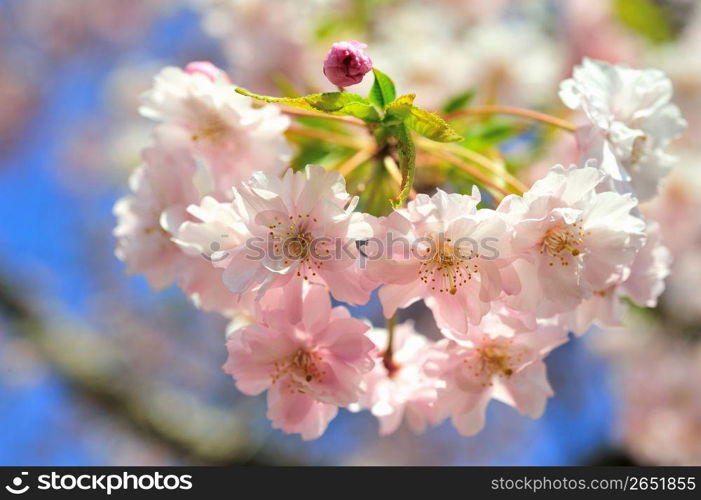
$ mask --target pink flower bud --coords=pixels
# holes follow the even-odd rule
[[[372,61],[363,51],[368,45],[357,41],[341,41],[333,44],[324,61],[324,73],[330,82],[340,87],[350,86],[358,83],[362,81],[364,75],[372,69]]]
[[[218,78],[222,78],[228,82],[229,80],[228,76],[219,68],[209,61],[194,61],[187,64],[185,68],[185,72],[191,75],[196,74],[200,74],[208,78],[209,80],[214,82]]]

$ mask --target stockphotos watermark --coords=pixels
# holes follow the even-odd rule
[[[358,259],[362,268],[369,261],[390,259],[399,260],[415,259],[426,261],[448,256],[453,259],[466,260],[478,257],[487,260],[493,260],[499,258],[498,238],[490,237],[475,239],[468,237],[452,238],[442,233],[418,238],[395,237],[392,233],[388,233],[382,238],[374,237],[360,240],[349,238],[315,237],[308,234],[298,234],[282,237],[276,235],[265,237],[251,237],[241,244],[233,245],[227,244],[228,234],[221,235],[221,241],[214,241],[209,246],[210,252],[201,254],[203,258],[211,262],[220,262],[226,260],[234,248],[244,248],[249,261],[288,262],[309,259],[319,262],[338,260]]]
[[[116,491],[138,491],[159,490],[163,491],[190,490],[193,486],[191,474],[163,474],[159,472],[134,474],[127,472],[108,474],[76,474],[52,472],[48,474],[37,475],[35,484],[31,484],[30,472],[22,471],[19,475],[15,476],[5,488],[10,493],[14,495],[21,495],[31,490],[50,491],[70,491],[75,490],[103,492],[109,495]]]

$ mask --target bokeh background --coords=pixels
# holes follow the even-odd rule
[[[0,0],[0,465],[332,464],[701,464],[701,57],[701,8],[692,0],[425,0]],[[342,411],[321,439],[308,443],[269,428],[263,398],[242,397],[220,368],[225,359],[223,318],[197,311],[176,288],[155,294],[141,277],[127,278],[114,254],[112,203],[126,191],[126,178],[139,163],[139,151],[147,142],[151,125],[137,115],[138,99],[160,67],[207,59],[227,69],[234,82],[263,93],[320,88],[322,56],[332,41],[354,38],[366,41],[376,66],[393,77],[401,90],[415,90],[424,106],[437,106],[445,97],[471,91],[480,102],[516,105],[566,115],[557,98],[557,85],[584,56],[665,70],[675,84],[675,101],[690,124],[686,137],[674,146],[681,160],[657,199],[644,207],[645,214],[659,221],[676,262],[660,307],[652,311],[633,311],[626,329],[593,332],[556,350],[547,360],[554,393],[543,418],[533,421],[496,402],[489,407],[487,427],[475,438],[461,438],[448,423],[417,437],[404,428],[390,438],[377,437],[377,422],[368,414]],[[539,131],[493,146],[533,171],[572,159],[574,142],[570,136]],[[379,321],[376,302],[357,312]],[[416,308],[408,312],[426,325],[425,311]]]

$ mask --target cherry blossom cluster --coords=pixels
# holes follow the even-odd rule
[[[384,215],[362,212],[341,171],[313,164],[296,170],[289,166],[293,147],[285,133],[293,126],[289,113],[274,103],[261,105],[237,92],[225,72],[206,61],[162,69],[143,99],[140,114],[156,123],[141,166],[130,178],[131,193],[115,205],[117,257],[125,262],[128,273],[143,274],[155,290],[176,284],[201,310],[217,312],[231,319],[227,334],[228,359],[223,367],[241,392],[251,395],[267,393],[268,415],[274,427],[310,439],[321,436],[340,408],[369,411],[379,419],[381,435],[392,433],[405,421],[417,433],[448,418],[463,436],[475,435],[484,427],[487,404],[494,398],[535,419],[541,415],[553,391],[547,379],[545,358],[555,348],[594,325],[619,325],[627,304],[654,308],[669,270],[669,253],[661,242],[659,226],[641,216],[637,200],[651,198],[674,160],[666,148],[686,127],[671,99],[671,83],[662,73],[585,60],[559,88],[564,105],[579,112],[576,136],[580,161],[570,166],[555,165],[526,190],[496,199],[475,185],[470,193],[411,193],[410,175],[404,172],[402,185],[409,197]],[[333,45],[323,72],[339,88],[357,83],[373,68],[362,43],[344,42]],[[397,312],[421,300],[431,312],[442,337],[435,340],[417,331],[411,321],[396,324]],[[375,74],[386,111],[441,125],[411,104],[413,97],[388,98],[381,73]],[[377,299],[387,320],[386,328],[377,328],[339,304],[362,305]],[[344,109],[373,121],[378,111],[342,91],[332,96],[340,103],[331,113]]]

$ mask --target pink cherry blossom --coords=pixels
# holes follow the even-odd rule
[[[614,65],[585,58],[580,66],[575,67],[572,78],[561,82],[560,98],[570,109],[582,109],[588,120],[588,124],[578,129],[578,140],[584,159],[596,159],[603,168],[608,164],[607,159],[613,159],[615,167],[607,171],[615,188],[621,190],[633,191],[640,200],[652,197],[657,191],[659,180],[667,174],[676,159],[664,151],[671,141],[680,135],[687,126],[676,105],[671,104],[672,84],[662,71],[655,70],[635,70],[622,65]]]
[[[513,228],[513,250],[518,258],[513,264],[522,282],[529,285],[520,293],[506,301],[516,309],[534,312],[538,317],[547,317],[573,309],[584,300],[618,282],[630,273],[630,267],[636,254],[645,243],[645,222],[630,213],[636,205],[636,200],[630,196],[608,191],[599,193],[595,190],[607,179],[601,171],[591,166],[581,168],[556,166],[542,179],[537,182],[522,196],[510,195],[503,200],[497,210],[506,217]]]
[[[657,304],[657,300],[665,288],[665,280],[670,273],[671,257],[669,250],[662,244],[658,223],[647,221],[646,243],[637,254],[630,267],[629,271],[617,282],[604,289],[595,291],[591,297],[585,300],[573,310],[560,316],[560,322],[567,326],[569,330],[577,334],[583,334],[595,323],[600,326],[613,327],[623,326],[624,313],[627,309],[622,297],[627,297],[635,304],[641,307],[654,308]]]
[[[210,254],[216,254],[210,245],[219,243],[221,236],[220,232],[199,239],[196,243],[185,244],[185,237],[192,239],[192,221],[203,214],[187,207],[199,202],[200,194],[196,181],[197,165],[189,150],[181,142],[176,130],[159,128],[154,135],[154,143],[143,151],[144,165],[135,171],[130,178],[131,194],[118,201],[113,210],[119,222],[114,231],[117,241],[116,256],[127,263],[127,273],[132,274],[143,273],[152,287],[159,290],[176,283],[189,296],[196,306],[204,310],[231,313],[238,310],[236,298],[223,284],[223,270],[212,266]],[[242,241],[242,234],[234,227],[227,228],[229,245]],[[206,208],[218,202],[207,197],[203,203]],[[181,226],[187,229],[181,236]]]
[[[268,416],[275,427],[289,433],[300,433],[305,440],[318,438],[336,414],[338,406],[345,406],[358,401],[361,376],[372,368],[371,351],[375,348],[372,342],[365,334],[370,327],[362,321],[352,318],[344,307],[332,308],[329,294],[323,287],[292,282],[285,290],[278,289],[271,292],[279,299],[276,305],[270,305],[270,301],[259,303],[255,323],[231,333],[227,343],[229,357],[223,369],[233,376],[240,391],[251,396],[268,390]]]
[[[701,211],[701,171],[698,167],[700,156],[696,153],[690,152],[681,156],[682,162],[663,182],[659,195],[641,206],[642,213],[658,222],[662,239],[671,252],[673,259],[671,274],[666,280],[666,288],[663,298],[664,309],[677,320],[691,325],[701,322],[701,294],[697,293],[698,285],[701,280],[701,224],[698,215]]]
[[[210,192],[220,198],[231,198],[231,188],[235,183],[247,178],[255,171],[259,170],[279,174],[284,170],[292,153],[283,134],[291,121],[273,105],[254,108],[249,98],[237,94],[227,75],[221,70],[208,63],[192,63],[185,72],[178,67],[167,67],[156,76],[153,88],[144,94],[140,111],[143,116],[161,123],[163,127],[176,128],[183,132],[183,140],[203,163],[207,174]]]
[[[415,433],[422,433],[428,423],[435,423],[433,406],[436,396],[436,381],[424,373],[423,366],[432,345],[425,336],[416,332],[412,322],[405,322],[395,327],[393,341],[392,362],[389,368],[383,356],[388,343],[388,333],[386,329],[374,328],[368,335],[377,346],[374,369],[364,376],[364,390],[356,409],[369,409],[380,422],[380,435],[387,435],[396,431],[404,419]]]
[[[187,218],[186,206],[199,200],[199,194],[193,182],[197,164],[187,150],[165,132],[154,136],[155,143],[143,152],[144,165],[138,168],[131,176],[129,182],[132,193],[118,201],[114,207],[114,213],[117,218],[117,226],[113,232],[117,240],[116,256],[127,264],[127,274],[143,273],[153,289],[162,289],[174,283],[182,273],[183,265],[188,259],[171,240],[182,222]]]
[[[651,308],[656,307],[658,299],[665,289],[665,280],[670,273],[670,268],[672,260],[670,252],[662,242],[659,225],[653,221],[647,221],[646,242],[632,263],[629,276],[622,284],[623,293],[639,306]]]
[[[378,419],[380,435],[395,433],[404,422],[416,433],[449,417],[460,434],[470,436],[483,429],[488,403],[494,398],[533,418],[540,417],[552,392],[546,373],[545,357],[573,334],[582,334],[594,326],[623,327],[628,301],[642,307],[656,307],[674,256],[681,286],[671,286],[665,295],[665,316],[683,316],[667,304],[669,296],[693,310],[701,225],[688,224],[701,206],[690,171],[661,180],[675,160],[667,150],[686,125],[672,99],[671,81],[659,71],[634,69],[586,59],[560,87],[561,100],[586,120],[566,142],[548,143],[550,151],[526,168],[513,171],[528,188],[488,164],[506,162],[497,147],[476,151],[438,142],[451,125],[470,136],[481,124],[457,111],[445,124],[416,107],[379,110],[383,119],[362,121],[353,106],[329,111],[328,119],[313,118],[293,106],[307,107],[309,99],[260,98],[270,106],[241,95],[224,71],[206,60],[161,70],[142,99],[141,115],[156,122],[141,166],[130,178],[131,193],[115,204],[117,255],[131,273],[142,273],[155,289],[176,284],[200,310],[216,312],[228,321],[224,370],[244,395],[267,395],[267,415],[273,427],[309,440],[321,436],[340,408],[369,411]],[[432,87],[433,109],[450,97],[444,90],[465,91],[468,72],[484,84],[484,105],[464,114],[506,112],[556,125],[555,118],[504,108],[499,98],[519,96],[552,109],[543,99],[565,55],[525,22],[512,25],[519,33],[504,45],[509,30],[491,17],[485,26],[467,33],[458,21],[438,25],[457,40],[484,42],[487,65],[469,64],[456,72],[438,72],[418,85]],[[334,43],[323,64],[327,79],[341,87],[358,83],[373,68],[362,43],[353,41]],[[411,322],[396,325],[397,311],[422,301],[430,309],[442,339],[417,332]],[[365,305],[375,289],[390,328],[374,328],[331,301]],[[398,90],[423,74],[384,44],[386,62],[396,62]],[[475,164],[507,197],[480,199],[485,178],[455,159],[459,156]],[[424,15],[458,10],[454,5],[411,9],[409,25],[425,26]],[[412,200],[382,217],[399,183],[406,183]],[[508,67],[515,39],[536,50],[531,57]],[[472,193],[424,192],[431,186],[462,186],[473,182]],[[596,9],[576,30],[609,14],[597,2]],[[545,168],[552,157],[571,159],[575,166]],[[660,197],[640,209],[637,200],[655,194],[662,184]],[[465,52],[456,44],[448,59],[464,62]],[[314,157],[322,164],[300,167],[299,159]],[[388,23],[392,35],[378,31],[378,41],[403,31]],[[284,94],[302,80],[301,73],[288,82]],[[681,437],[693,426],[678,422]],[[669,251],[662,241],[669,237],[676,242]],[[286,135],[295,143],[294,162]],[[531,141],[518,141],[519,154]],[[410,186],[412,167],[416,167],[416,181]],[[289,132],[290,116],[298,121]]]
[[[675,258],[679,258],[686,254],[695,253],[701,240],[701,220],[697,217],[701,210],[701,170],[698,166],[701,162],[701,153],[688,152],[681,157],[681,162],[662,183],[658,196],[642,204],[640,208],[644,216],[658,222],[664,243],[670,250]]]
[[[192,258],[179,283],[184,292],[189,295],[197,307],[209,311],[216,311],[229,316],[239,314],[250,308],[250,302],[234,295],[224,284],[223,273],[230,250],[244,243],[248,235],[244,226],[234,213],[230,202],[220,202],[210,196],[206,196],[198,203],[187,207],[188,219],[181,224],[173,241],[180,246],[181,250]]]
[[[322,167],[310,165],[300,172],[287,171],[282,179],[259,171],[249,180],[241,184],[235,192],[233,207],[238,220],[242,221],[248,234],[247,244],[233,249],[224,274],[225,283],[236,295],[255,290],[262,295],[267,289],[286,285],[289,281],[301,280],[325,285],[336,299],[353,304],[366,303],[375,284],[360,267],[355,241],[372,235],[372,229],[363,214],[354,212],[358,199],[347,194],[343,177],[336,172],[327,172]]]
[[[449,417],[460,434],[471,437],[484,427],[486,407],[491,399],[496,399],[517,409],[521,413],[537,419],[543,414],[547,398],[554,395],[546,376],[546,368],[543,358],[553,349],[567,340],[567,331],[553,322],[541,322],[533,331],[516,331],[505,325],[498,315],[487,315],[479,327],[472,328],[468,337],[460,340],[445,339],[438,342],[433,350],[426,371],[440,380],[436,403],[436,411],[440,417]]]
[[[505,290],[510,294],[519,291],[519,284],[508,268],[507,226],[497,212],[486,209],[476,209],[481,197],[476,187],[471,195],[449,194],[439,189],[432,197],[421,193],[403,209],[397,210],[380,222],[375,244],[367,244],[366,254],[374,256],[368,260],[368,268],[371,275],[383,283],[379,295],[386,317],[391,317],[398,308],[403,308],[423,298],[432,311],[439,327],[449,327],[455,331],[466,332],[471,322],[477,324],[490,307],[490,302]]]

